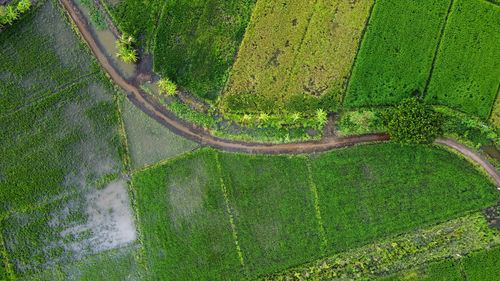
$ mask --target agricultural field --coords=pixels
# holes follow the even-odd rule
[[[197,1],[183,0],[168,0],[165,4],[156,34],[154,48],[154,71],[168,78],[202,98],[215,101],[227,78],[228,70],[232,63],[253,9],[255,0],[240,0],[232,1],[210,0]]]
[[[121,110],[131,161],[131,167],[134,169],[141,168],[147,165],[151,165],[166,159],[172,158],[179,154],[196,149],[199,145],[173,133],[140,110],[131,103],[128,99],[125,98],[120,100]]]
[[[500,6],[482,0],[455,0],[451,10],[437,55],[426,98],[430,102],[449,106],[484,119],[488,119],[496,98],[500,83],[500,31]]]
[[[375,3],[352,73],[345,98],[345,105],[349,107],[355,107],[371,105],[384,105],[395,104],[415,93],[423,93],[427,82],[437,47],[451,1],[447,0],[412,1],[382,0]]]
[[[285,111],[311,114],[318,107],[316,99],[325,99],[320,107],[329,109],[338,107],[342,100],[342,93],[354,59],[373,1],[319,0],[317,1],[290,1],[285,4],[278,1],[258,1],[227,83],[222,102],[222,111],[241,113],[255,112],[278,113]]]
[[[500,276],[500,246],[492,249],[487,249],[482,251],[470,253],[469,255],[465,257],[461,260],[465,274],[468,280],[493,280]]]
[[[148,262],[153,278],[169,280],[214,279],[229,279],[254,278],[283,270],[289,267],[360,246],[378,239],[463,215],[495,204],[500,197],[490,182],[467,162],[444,150],[433,148],[386,144],[363,146],[310,156],[260,156],[217,152],[210,149],[201,150],[138,173],[132,178],[137,195],[137,206]],[[205,270],[199,270],[199,264],[206,265]],[[218,235],[218,240],[211,240],[212,235]]]
[[[460,270],[460,268],[456,261],[452,259],[446,259],[441,261],[427,264],[424,266],[406,271],[401,272],[380,278],[376,279],[378,281],[385,281],[408,280],[431,281],[439,280],[448,281],[462,281],[464,280]],[[473,280],[487,280],[485,279],[470,279]]]

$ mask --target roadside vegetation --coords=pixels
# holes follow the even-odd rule
[[[20,0],[18,1],[13,1],[6,5],[0,5],[0,31],[7,25],[13,25],[13,23],[21,18],[23,14],[29,11],[31,7],[31,0]]]

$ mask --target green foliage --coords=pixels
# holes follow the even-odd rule
[[[175,100],[166,106],[167,108],[173,112],[178,116],[183,119],[193,123],[204,127],[208,129],[212,129],[216,127],[216,122],[213,117],[203,113],[197,111],[193,109],[189,106],[177,100]]]
[[[173,82],[171,81],[167,78],[163,78],[159,80],[158,81],[157,83],[160,93],[169,96],[174,96],[177,92],[177,85]]]
[[[430,263],[420,267],[387,276],[380,278],[375,279],[381,281],[396,281],[398,280],[403,281],[408,281],[412,280],[417,281],[434,281],[438,280],[443,281],[463,281],[463,278],[461,274],[460,268],[456,261],[452,259],[443,259],[445,260]],[[476,279],[479,280],[484,280],[482,279]]]
[[[416,275],[423,275],[426,268],[431,268],[430,275],[439,271],[440,266],[420,266],[424,264],[431,264],[435,261],[450,258],[456,258],[456,254],[463,254],[500,244],[500,236],[498,232],[489,227],[481,212],[472,214],[428,227],[423,227],[402,235],[390,236],[358,248],[352,248],[340,253],[292,268],[282,272],[269,275],[260,280],[289,280],[372,280],[378,276],[389,274],[393,272],[401,272],[384,278],[391,280],[403,275],[410,278]],[[451,267],[446,266],[442,273],[453,273],[455,269],[452,264]],[[432,280],[441,280],[439,277]]]
[[[489,116],[494,103],[500,81],[500,31],[500,21],[500,6],[483,1],[475,0],[456,0],[453,5],[438,52],[426,99],[430,102],[450,106],[485,119]]]
[[[399,142],[407,144],[413,143],[418,144],[430,144],[443,133],[443,129],[444,119],[441,113],[435,112],[432,107],[421,100],[417,98],[405,99],[400,105],[399,105],[386,109],[381,116],[381,122],[386,128],[392,139]]]
[[[492,249],[475,252],[471,253],[465,257],[461,260],[467,280],[497,280],[500,275],[500,246]]]
[[[392,144],[358,146],[351,149],[339,150],[321,154],[312,159],[313,179],[317,187],[321,212],[328,242],[328,248],[331,253],[362,245],[368,242],[386,235],[392,235],[413,229],[420,226],[450,219],[458,215],[481,209],[496,203],[499,196],[491,182],[466,161],[444,150],[418,146]]]
[[[314,198],[309,185],[308,174],[305,157],[282,156],[268,157],[270,156],[220,153],[220,164],[223,172],[223,180],[226,185],[231,208],[234,212],[234,222],[238,231],[238,240],[243,253],[243,258],[250,274],[250,278],[299,264],[322,255],[321,246],[321,238],[318,232],[318,224],[314,207]]]
[[[153,0],[149,1],[139,0],[122,0],[116,7],[109,9],[109,10],[115,22],[117,23],[120,30],[138,39],[137,45],[148,50],[151,42],[156,24],[162,8],[166,0]]]
[[[137,205],[142,236],[152,280],[240,280],[245,276],[236,251],[221,185],[220,177],[215,160],[215,152],[211,150],[201,150],[182,158],[171,161],[166,164],[139,173],[133,176],[133,182],[137,195]]]
[[[120,39],[116,42],[116,46],[118,50],[116,57],[120,58],[126,63],[133,63],[137,62],[138,56],[137,51],[132,44],[136,43],[134,38],[124,33]]]
[[[415,91],[423,92],[431,67],[432,62],[446,16],[450,4],[449,0],[404,1],[396,0],[382,0],[376,2],[354,66],[345,101],[345,105],[353,107],[358,106],[395,104],[408,97]]]
[[[92,24],[99,30],[104,30],[107,28],[107,24],[105,20],[104,16],[101,12],[96,6],[93,0],[78,0],[82,5],[83,6],[89,9],[89,14]]]
[[[21,14],[26,12],[30,9],[31,5],[31,1],[29,0],[20,0],[17,5],[17,9]]]
[[[215,101],[226,80],[228,73],[248,22],[255,0],[238,0],[234,1],[214,0],[202,0],[198,1],[186,0],[173,0],[166,2],[159,24],[154,47],[154,70],[163,76],[168,77],[181,86],[193,92],[199,97],[210,100]]]
[[[199,145],[175,134],[151,118],[131,103],[127,98],[122,101],[122,112],[123,120],[127,136],[127,140],[129,148],[133,168],[138,168],[158,162],[168,158],[171,158],[181,153],[195,149]]]

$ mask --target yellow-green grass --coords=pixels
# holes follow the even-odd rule
[[[256,109],[267,112],[280,110],[280,109],[290,73],[295,61],[296,54],[299,50],[311,16],[313,12],[316,0],[293,0],[289,1],[269,0],[259,0],[256,4],[230,75],[223,98],[223,109],[228,111],[235,110],[224,103],[229,96],[237,96],[243,93],[251,93],[266,101],[268,105],[264,105]],[[251,108],[251,104],[245,106]]]
[[[495,101],[500,81],[500,6],[491,3],[483,0],[454,0],[453,4],[436,59],[426,98],[430,102],[449,106],[477,116],[484,119],[488,118]]]
[[[423,92],[428,79],[432,64],[451,1],[447,0],[410,0],[406,1],[394,0],[378,0],[375,5],[353,68],[344,103],[346,106],[353,107],[375,105],[384,105],[395,104],[415,93]]]
[[[303,42],[297,55],[285,92],[290,95],[305,93],[315,96],[319,96],[331,91],[335,92],[336,103],[340,104],[346,81],[349,75],[367,19],[374,1],[370,0],[355,1],[345,0],[318,0]]]

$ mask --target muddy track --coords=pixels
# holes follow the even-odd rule
[[[173,132],[195,142],[199,143],[203,146],[209,146],[223,151],[259,154],[295,154],[319,152],[350,146],[360,143],[385,141],[390,139],[389,134],[371,134],[339,138],[330,138],[319,141],[311,141],[281,144],[269,144],[245,141],[233,141],[219,138],[212,135],[205,129],[183,121],[169,111],[154,97],[142,90],[134,79],[128,80],[121,75],[109,60],[102,48],[95,40],[87,21],[73,5],[71,0],[59,0],[65,8],[95,57],[114,82],[123,89],[130,101],[144,112],[169,129]],[[500,190],[500,176],[492,164],[483,159],[480,155],[466,147],[452,140],[437,140],[436,143],[442,144],[456,150],[477,163],[484,168],[489,175],[494,179]]]

